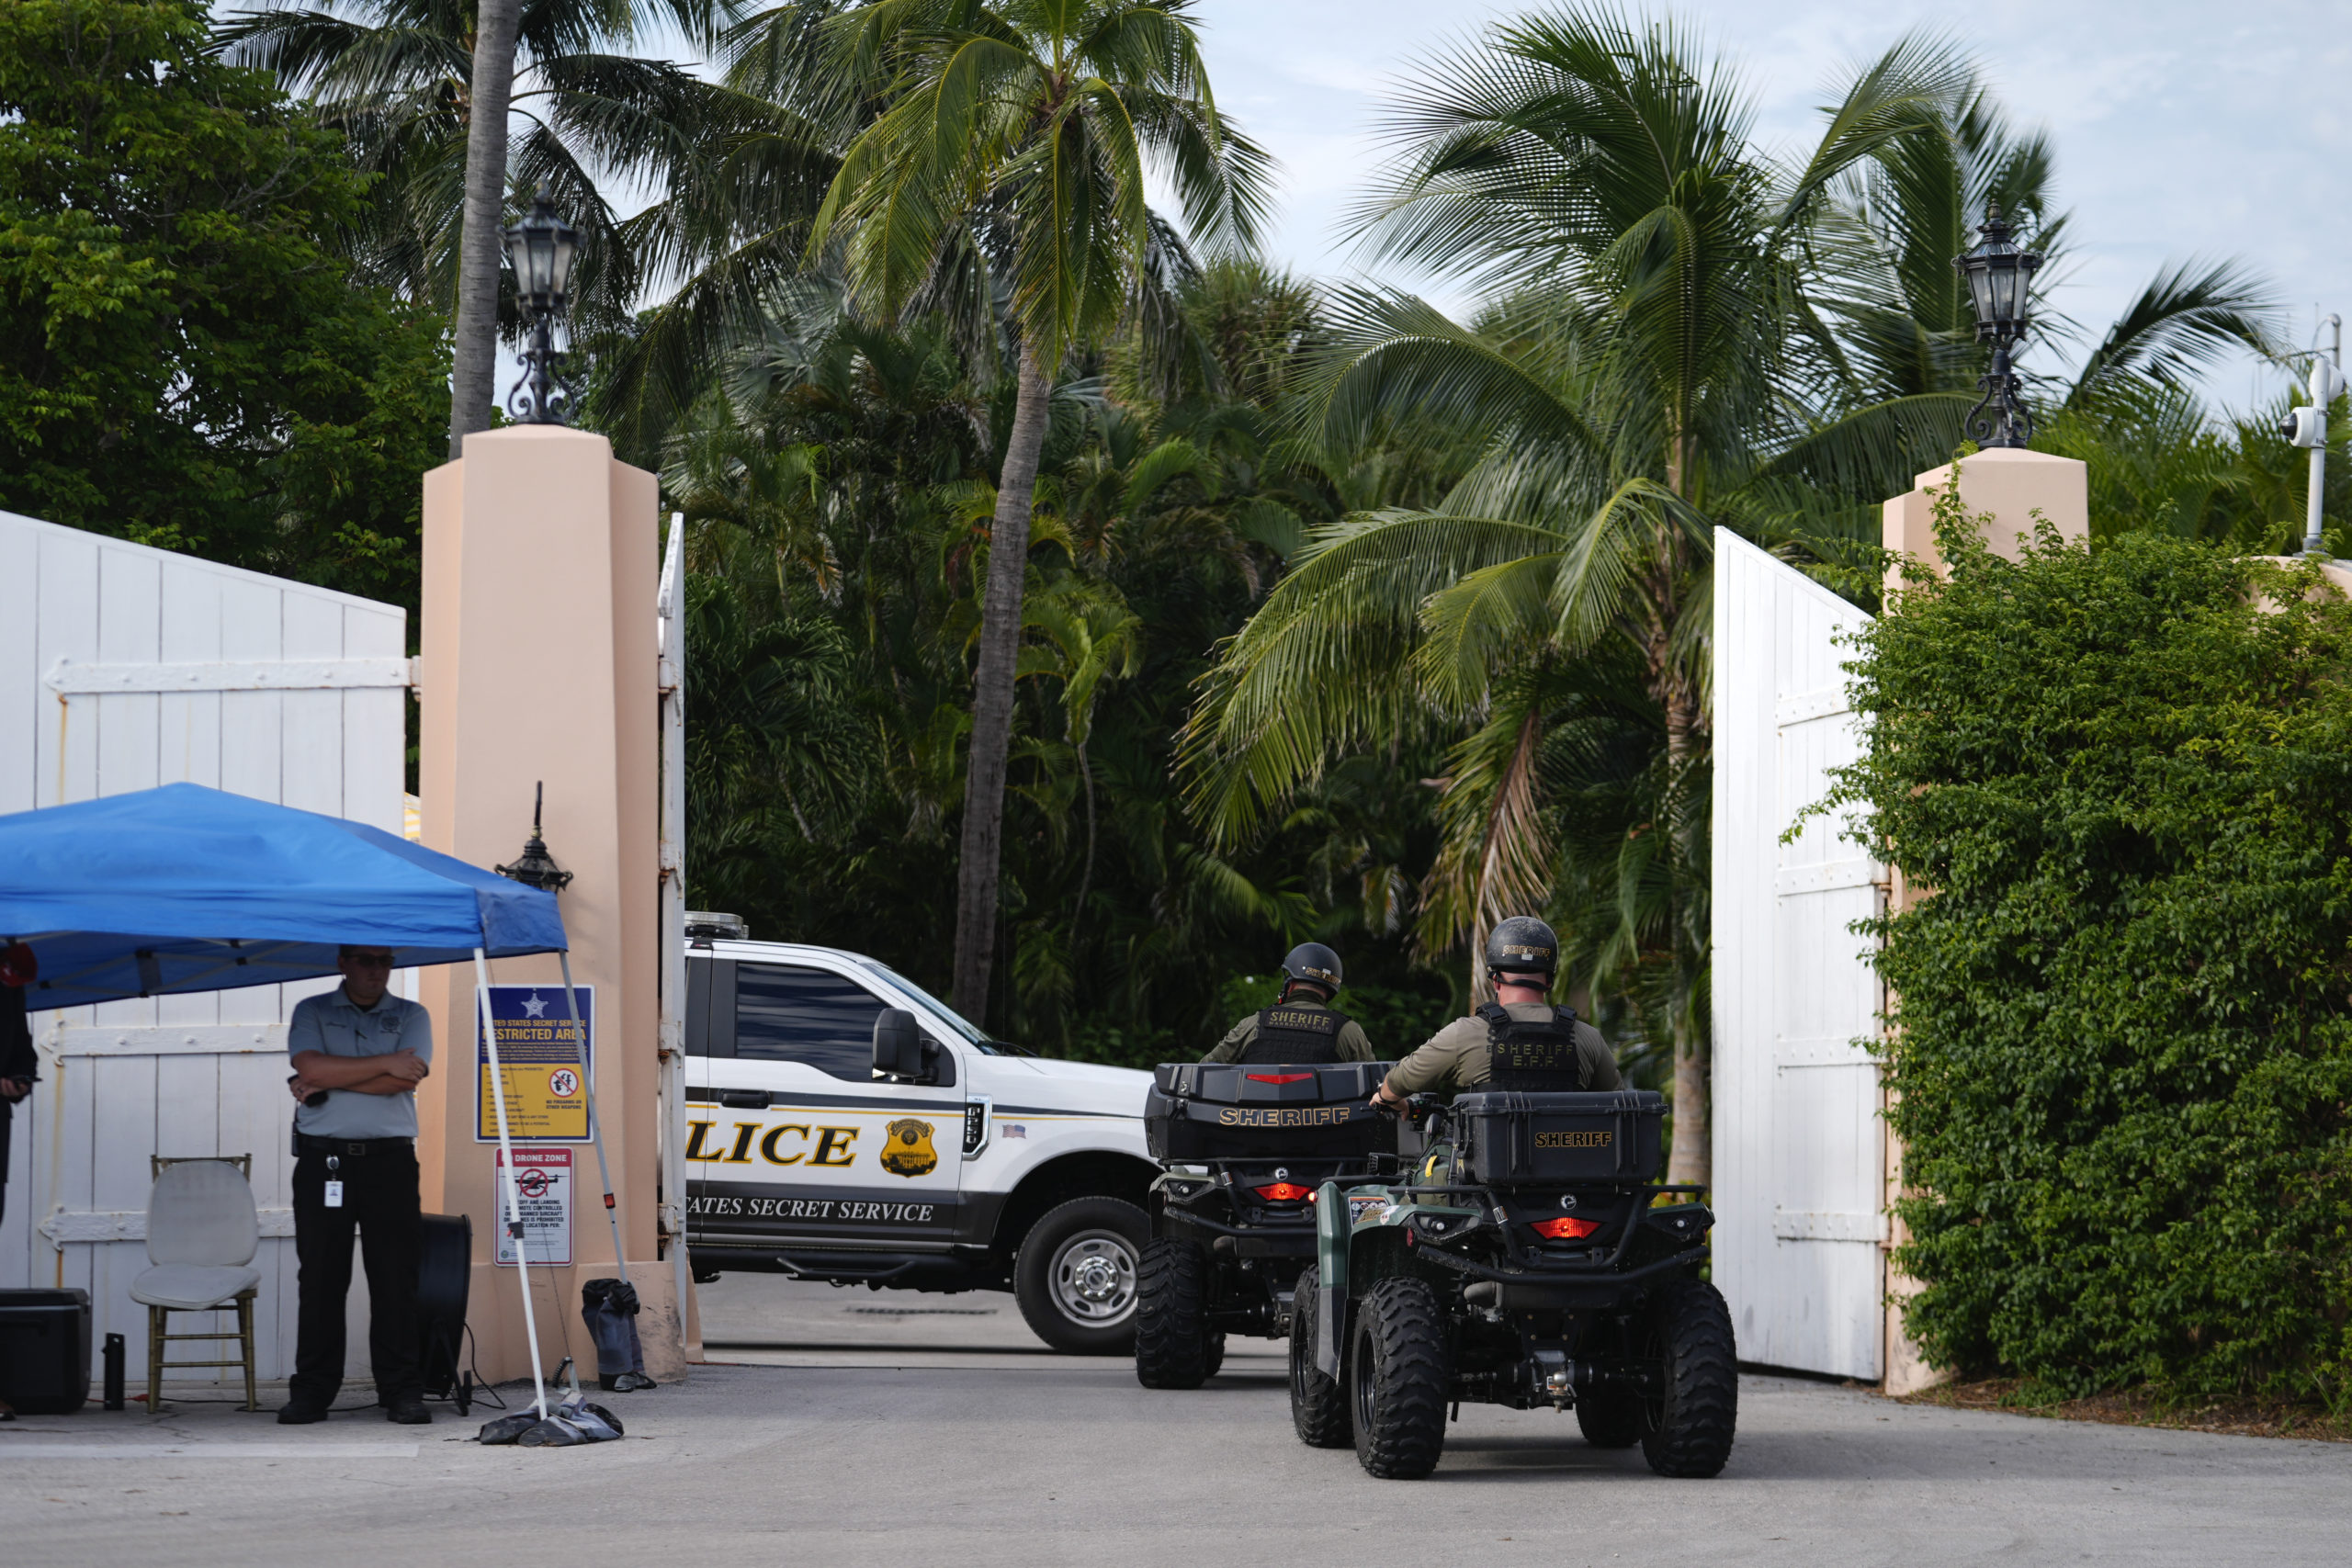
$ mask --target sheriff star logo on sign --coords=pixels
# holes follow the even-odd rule
[[[879,1160],[883,1168],[898,1176],[911,1179],[926,1174],[937,1167],[938,1156],[932,1142],[933,1128],[932,1123],[910,1118],[893,1121],[888,1124],[886,1148]]]

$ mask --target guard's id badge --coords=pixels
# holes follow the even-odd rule
[[[339,1179],[330,1179],[323,1184],[323,1206],[329,1208],[339,1208],[343,1206],[344,1199],[344,1183]]]

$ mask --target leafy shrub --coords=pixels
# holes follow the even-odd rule
[[[2022,1375],[2030,1395],[2077,1395],[2144,1379],[2177,1398],[2238,1393],[2346,1402],[2347,1235],[2352,1223],[2352,609],[2310,568],[2281,569],[2177,539],[2125,536],[2089,554],[2044,527],[2020,563],[2002,561],[1972,539],[1949,496],[1938,516],[1950,581],[1917,581],[1860,639],[1855,705],[1871,722],[1870,746],[1832,797],[1862,806],[1868,839],[1930,897],[1874,924],[1900,1029],[1884,1048],[1913,1194],[1897,1206],[1913,1236],[1895,1261],[1926,1287],[1908,1305],[1908,1327],[1939,1367]]]

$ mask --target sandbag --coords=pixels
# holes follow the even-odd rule
[[[645,1375],[641,1346],[636,1322],[640,1304],[633,1285],[610,1278],[583,1281],[582,1314],[597,1350],[598,1375],[602,1389],[607,1392],[628,1392],[656,1387],[655,1382]]]

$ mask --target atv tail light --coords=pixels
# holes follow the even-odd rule
[[[1591,1235],[1601,1228],[1603,1222],[1572,1217],[1560,1217],[1532,1223],[1532,1228],[1547,1239],[1559,1240],[1580,1239]]]
[[[1275,1085],[1283,1085],[1306,1081],[1315,1075],[1308,1073],[1265,1074],[1250,1073],[1246,1075],[1249,1081]]]
[[[1302,1201],[1312,1197],[1314,1190],[1306,1186],[1287,1182],[1277,1182],[1253,1189],[1258,1196],[1270,1201],[1283,1202]]]

